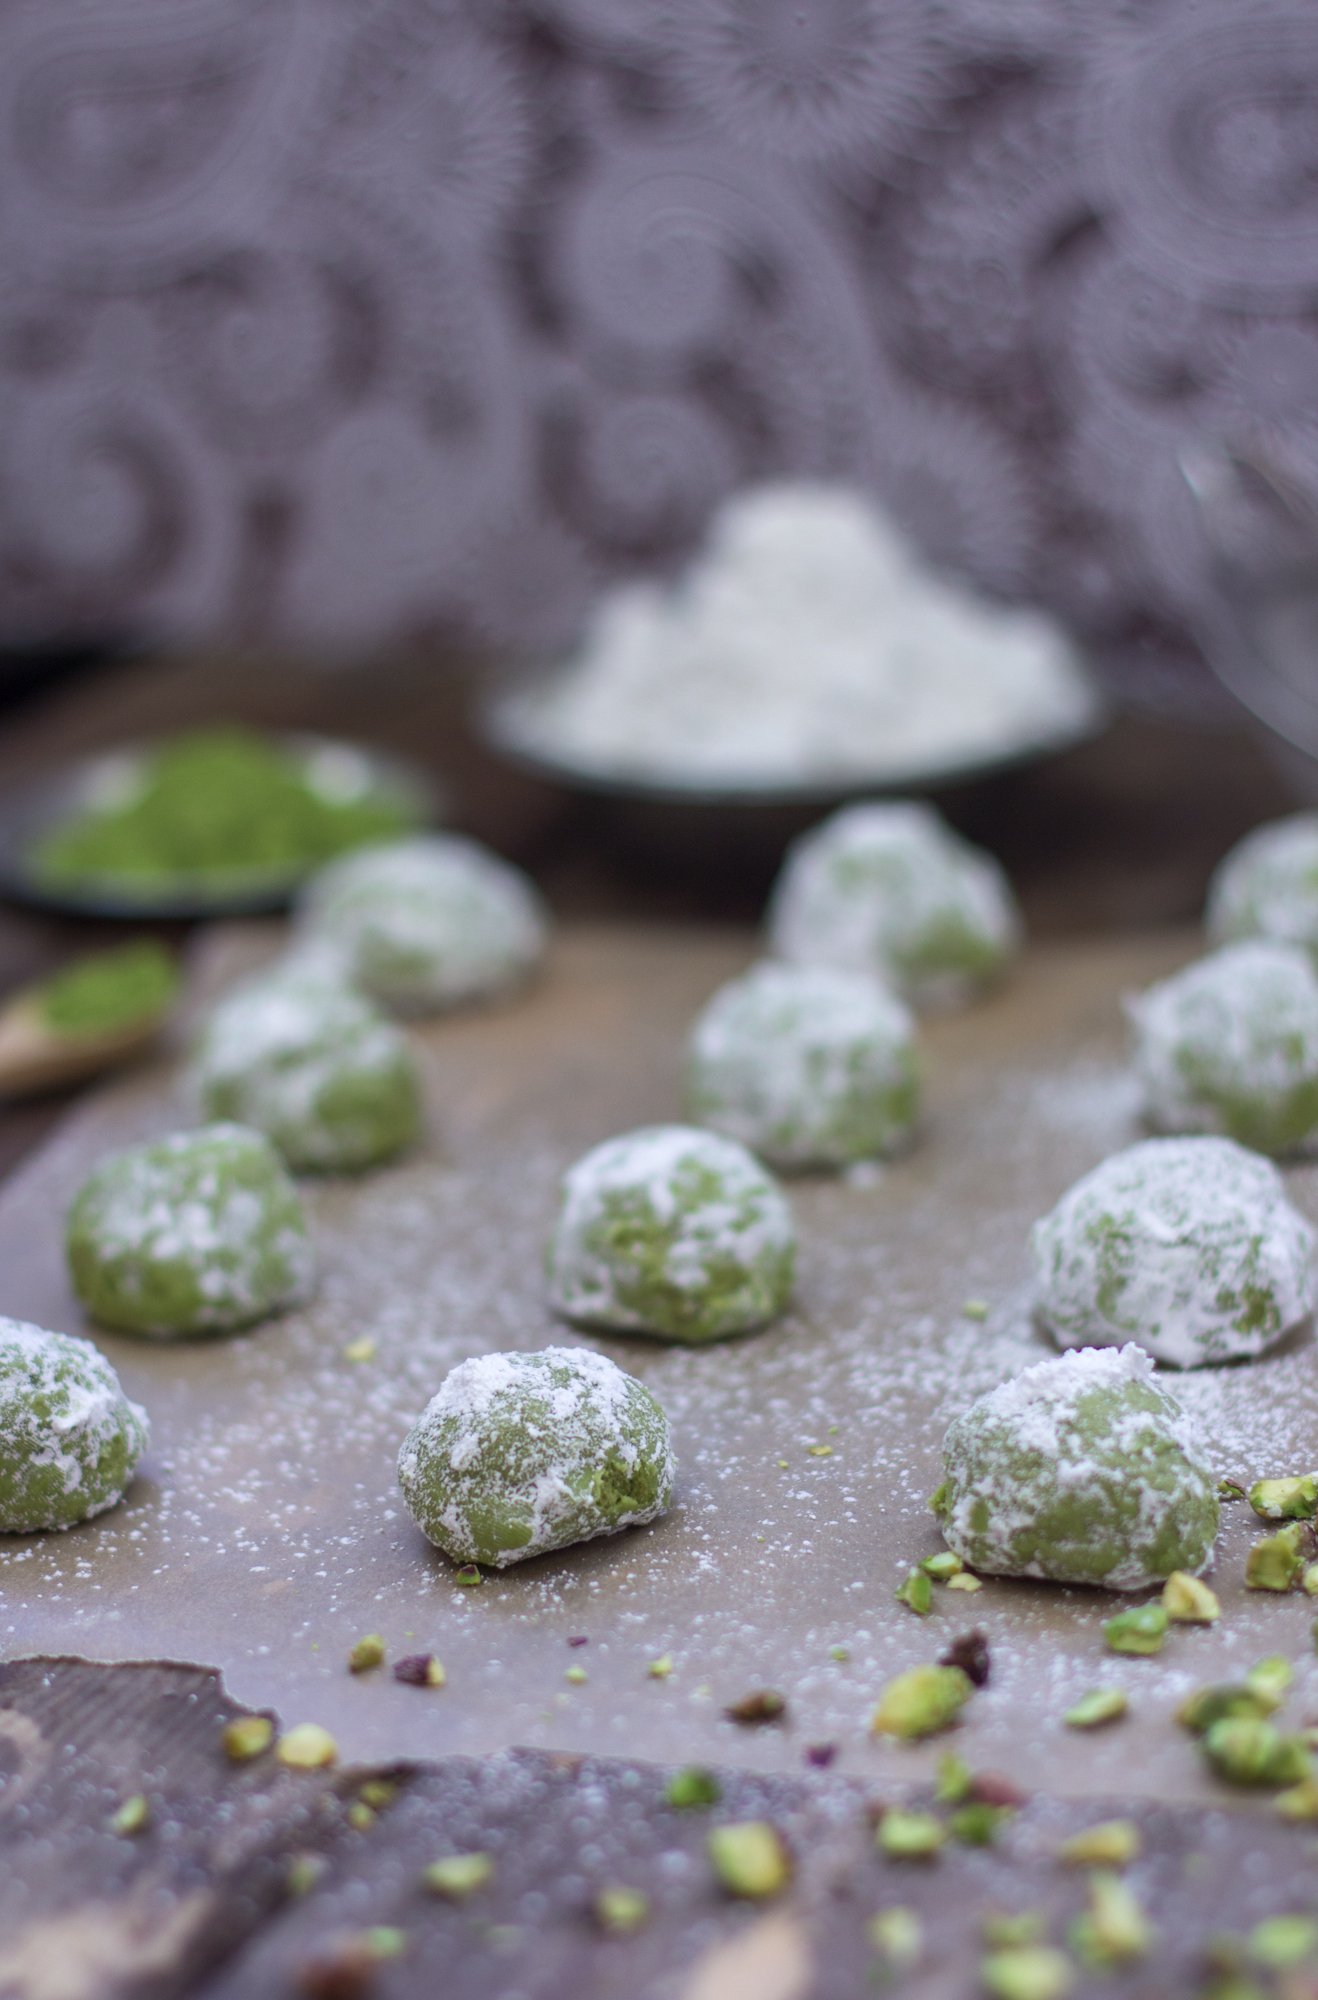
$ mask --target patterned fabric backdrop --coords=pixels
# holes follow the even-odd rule
[[[1043,597],[1155,700],[1208,686],[1188,635],[1205,561],[1177,457],[1186,440],[1261,423],[1318,439],[1318,9],[1312,0],[163,0],[0,0],[0,638],[124,627],[173,635],[236,632],[357,648],[413,631],[454,630],[501,647],[554,646],[573,630],[601,579],[638,563],[673,563],[738,483],[789,467],[872,482],[930,551],[1001,592]]]

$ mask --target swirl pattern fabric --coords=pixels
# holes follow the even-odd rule
[[[352,649],[438,631],[517,651],[562,646],[611,575],[679,562],[720,500],[744,482],[786,470],[856,479],[877,490],[931,555],[1003,594],[1037,597],[1066,617],[1130,694],[1180,703],[1211,698],[1193,635],[1205,584],[1205,552],[1178,461],[1193,442],[1274,427],[1318,469],[1318,16],[1309,0],[474,0],[107,0],[6,0],[0,37],[0,641],[111,629],[176,638],[218,633]]]

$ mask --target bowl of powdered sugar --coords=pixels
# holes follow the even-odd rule
[[[922,562],[872,497],[845,486],[784,480],[744,490],[716,512],[702,547],[677,580],[623,582],[602,595],[578,648],[565,660],[506,682],[485,703],[483,729],[495,748],[540,775],[576,789],[690,803],[823,803],[867,792],[927,790],[1066,748],[1097,731],[1103,707],[1072,644],[1045,613],[989,600]]]

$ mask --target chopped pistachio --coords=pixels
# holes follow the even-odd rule
[[[1245,1582],[1248,1589],[1288,1592],[1298,1580],[1305,1566],[1303,1547],[1306,1530],[1304,1522],[1293,1522],[1275,1534],[1251,1544],[1246,1561]]]
[[[1304,1570],[1301,1579],[1301,1587],[1306,1594],[1313,1596],[1318,1596],[1318,1562],[1309,1564]]]
[[[1026,1945],[990,1952],[981,1960],[980,1977],[984,1991],[993,2000],[1064,2000],[1073,1992],[1075,1981],[1074,1968],[1064,1954],[1047,1945]]]
[[[891,1859],[910,1860],[923,1860],[933,1858],[945,1842],[947,1830],[943,1823],[932,1814],[901,1809],[890,1809],[884,1812],[876,1830],[876,1841],[881,1851]]]
[[[958,1804],[970,1798],[974,1781],[971,1769],[961,1758],[950,1752],[940,1757],[937,1767],[935,1796],[936,1802]]]
[[[1072,1926],[1070,1937],[1073,1949],[1085,1964],[1098,1970],[1131,1963],[1146,1956],[1154,1940],[1153,1928],[1130,1888],[1116,1875],[1099,1870],[1090,1877],[1090,1907]]]
[[[959,1666],[922,1666],[909,1669],[886,1684],[871,1720],[871,1733],[893,1735],[903,1739],[917,1739],[935,1733],[954,1722],[974,1689],[971,1679]]]
[[[1081,1729],[1096,1728],[1119,1718],[1128,1712],[1128,1698],[1123,1688],[1111,1686],[1094,1689],[1083,1696],[1064,1713],[1063,1720],[1070,1727]]]
[[[807,1447],[809,1455],[821,1458],[832,1457],[835,1448],[827,1443],[817,1443]]]
[[[790,1465],[790,1460],[783,1458],[776,1460],[776,1466],[780,1469],[789,1469]]]
[[[383,1637],[378,1634],[369,1634],[358,1640],[351,1648],[348,1655],[348,1666],[351,1673],[358,1674],[375,1668],[383,1664],[386,1656],[386,1649]]]
[[[1046,1920],[1040,1913],[1033,1911],[1019,1912],[987,1912],[982,1921],[981,1930],[985,1944],[1002,1949],[1016,1948],[1041,1942],[1046,1934]]]
[[[425,1653],[402,1657],[393,1666],[393,1678],[406,1685],[441,1689],[447,1682],[446,1671],[441,1662],[432,1654]]]
[[[1284,1736],[1270,1723],[1256,1717],[1228,1717],[1212,1724],[1203,1738],[1203,1752],[1216,1774],[1231,1783],[1278,1787],[1296,1785],[1311,1774],[1308,1752],[1298,1738]]]
[[[1275,1810],[1284,1818],[1296,1822],[1318,1821],[1318,1779],[1310,1775],[1278,1795],[1274,1801]]]
[[[894,1593],[896,1600],[904,1603],[919,1616],[928,1615],[932,1604],[932,1586],[930,1577],[921,1570],[912,1569],[901,1586]]]
[[[1250,1933],[1247,1944],[1249,1954],[1256,1962],[1273,1970],[1285,1970],[1318,1955],[1318,1924],[1310,1917],[1298,1914],[1280,1914],[1259,1922]]]
[[[689,1766],[676,1772],[668,1783],[665,1796],[670,1805],[682,1809],[705,1807],[717,1804],[721,1797],[721,1786],[712,1772],[697,1766]]]
[[[1105,1623],[1103,1630],[1108,1647],[1119,1654],[1146,1656],[1157,1654],[1161,1650],[1169,1625],[1168,1613],[1161,1603],[1150,1602],[1119,1613]]]
[[[351,1803],[348,1807],[346,1816],[350,1825],[359,1831],[368,1831],[374,1824],[377,1816],[375,1811],[368,1803],[359,1799]]]
[[[649,1662],[647,1669],[647,1677],[659,1680],[664,1680],[671,1676],[674,1671],[675,1664],[671,1654],[666,1653]]]
[[[1058,1850],[1058,1858],[1066,1865],[1115,1867],[1127,1865],[1139,1855],[1142,1843],[1139,1828],[1134,1822],[1126,1819],[1116,1819],[1094,1824],[1066,1840]]]
[[[929,1496],[928,1505],[931,1511],[941,1517],[946,1509],[948,1504],[950,1493],[950,1485],[949,1481],[945,1481]]]
[[[126,1837],[132,1837],[146,1830],[151,1821],[151,1807],[144,1793],[137,1793],[124,1800],[110,1819],[109,1828],[114,1834]]]
[[[1308,1520],[1318,1514],[1318,1474],[1262,1480],[1255,1483],[1249,1490],[1248,1500],[1255,1513],[1268,1520]]]
[[[460,1587],[476,1587],[482,1585],[484,1581],[484,1575],[480,1568],[474,1562],[459,1566],[453,1573],[453,1582]]]
[[[588,1671],[579,1664],[572,1664],[564,1670],[564,1679],[575,1686],[587,1683],[588,1679]]]
[[[377,1350],[375,1340],[369,1337],[361,1337],[347,1343],[343,1349],[344,1358],[352,1363],[364,1363],[374,1358]]]
[[[976,1592],[983,1588],[982,1580],[977,1576],[965,1570],[948,1578],[947,1585],[948,1589],[969,1593]]]
[[[279,1737],[276,1747],[276,1755],[281,1763],[291,1768],[309,1770],[327,1767],[337,1760],[337,1746],[332,1736],[322,1726],[312,1723],[303,1723],[297,1725]]]
[[[744,1726],[755,1726],[782,1721],[786,1713],[787,1705],[785,1698],[775,1690],[763,1689],[753,1691],[725,1708],[724,1713],[728,1719]]]
[[[285,1887],[289,1895],[298,1897],[308,1894],[327,1871],[328,1863],[325,1857],[314,1853],[306,1852],[293,1855],[289,1861],[285,1876]]]
[[[593,1908],[596,1921],[604,1931],[617,1935],[629,1934],[644,1926],[650,1915],[649,1899],[641,1891],[625,1886],[611,1886],[601,1889],[595,1896]]]
[[[792,1859],[775,1827],[763,1820],[725,1824],[712,1828],[707,1837],[707,1848],[712,1867],[723,1887],[731,1894],[757,1900],[772,1897],[786,1887],[792,1872]]]
[[[1015,1808],[1005,1805],[997,1805],[981,1800],[974,1800],[958,1808],[949,1815],[947,1825],[952,1837],[965,1845],[980,1846],[992,1845],[1001,1826],[1014,1816]]]
[[[1173,1623],[1211,1624],[1221,1617],[1221,1607],[1217,1596],[1201,1579],[1183,1571],[1175,1571],[1164,1582],[1161,1603]]]
[[[1245,1674],[1245,1684],[1266,1706],[1269,1712],[1281,1704],[1293,1683],[1294,1671],[1290,1661],[1283,1655],[1271,1655],[1259,1660]]]
[[[1217,1495],[1220,1501],[1231,1502],[1246,1498],[1246,1490],[1238,1481],[1228,1478],[1224,1478],[1218,1481],[1217,1490]]]
[[[239,1716],[230,1722],[223,1731],[222,1740],[224,1751],[231,1761],[239,1762],[249,1761],[262,1754],[270,1747],[274,1737],[274,1724],[269,1717],[257,1714]]]
[[[923,1559],[918,1566],[922,1571],[937,1582],[946,1582],[963,1570],[964,1566],[960,1557],[949,1549],[944,1549]]]
[[[918,1913],[903,1906],[892,1906],[877,1913],[869,1919],[866,1929],[870,1943],[876,1955],[891,1967],[901,1970],[912,1969],[919,1961],[923,1945],[923,1927]]]
[[[829,1658],[836,1662],[847,1662],[850,1657],[849,1649],[841,1645],[834,1645],[829,1650]]]
[[[494,1859],[486,1852],[472,1851],[448,1855],[428,1864],[422,1874],[423,1886],[432,1893],[451,1901],[462,1901],[487,1886],[494,1874]]]
[[[988,1318],[990,1309],[988,1301],[980,1298],[969,1298],[962,1302],[961,1311],[962,1317],[975,1321],[984,1321]]]
[[[401,1956],[407,1948],[407,1933],[399,1927],[386,1925],[369,1926],[361,1935],[361,1941],[368,1955],[373,1959],[386,1960]]]
[[[1212,1684],[1194,1690],[1176,1710],[1176,1720],[1191,1733],[1202,1734],[1218,1721],[1241,1717],[1263,1718],[1278,1705],[1269,1691],[1240,1682]]]
[[[396,1781],[385,1779],[368,1779],[360,1785],[359,1794],[362,1801],[376,1811],[382,1810],[392,1804],[397,1795],[398,1786]]]

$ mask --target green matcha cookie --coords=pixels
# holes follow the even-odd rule
[[[894,1152],[911,1137],[920,1095],[910,1013],[870,975],[827,967],[764,962],[719,990],[698,1019],[688,1047],[686,1106],[693,1120],[731,1136],[781,1168],[841,1167],[861,1159]]]
[[[232,1124],[218,1124],[125,1150],[105,1160],[82,1187],[71,1208],[67,1228],[67,1256],[75,1290],[91,1317],[108,1326],[161,1338],[229,1330],[249,1324],[306,1297],[312,1280],[312,1249],[299,1197],[277,1154],[263,1134]]]
[[[1318,1129],[1318,974],[1309,955],[1298,947],[1259,939],[1226,946],[1126,1002],[1149,1122],[1164,1132],[1221,1133],[1266,1154],[1287,1154],[1311,1141]]]
[[[1213,942],[1224,943],[1255,936],[1296,944],[1318,954],[1318,813],[1306,811],[1260,826],[1244,837],[1224,858],[1210,882],[1205,922]]]
[[[1122,1150],[1076,1183],[1034,1228],[1032,1242],[1043,1321],[1062,1346],[1109,1346],[1133,1339],[1157,1359],[1182,1368],[1260,1355],[1313,1310],[1315,1231],[1288,1201],[1280,1175],[1271,1162],[1221,1137],[1153,1139]]]
[[[587,1349],[550,1348],[538,1353],[494,1353],[468,1360],[453,1369],[403,1443],[398,1462],[399,1481],[409,1510],[426,1536],[456,1562],[506,1566],[536,1555],[652,1521],[667,1510],[675,1472],[666,1415],[650,1391],[603,1356]]]
[[[762,1325],[785,1307],[794,1277],[795,1235],[790,1209],[781,1189],[743,1146],[711,1133],[677,1125],[647,1128],[604,1142],[579,1161],[565,1177],[563,1202],[548,1254],[551,1295],[555,1309],[573,1321],[699,1344]]]
[[[1040,1363],[979,1399],[949,1426],[942,1448],[946,1478],[932,1502],[949,1547],[974,1571],[1135,1590],[1158,1584],[1174,1571],[1200,1572],[1211,1557],[1220,1517],[1215,1483],[1180,1405],[1159,1385],[1150,1356],[1132,1344],[1122,1348],[1082,1349]]]
[[[0,1317],[0,1533],[17,1534],[66,1529],[110,1509],[121,1500],[150,1439],[146,1411],[126,1399],[113,1368],[89,1341]]]
[[[252,981],[219,1002],[205,1024],[196,1052],[194,1083],[206,1118],[233,1121],[264,1131],[293,1169],[353,1172],[387,1159],[414,1141],[421,1126],[420,1086],[407,1038],[366,1000],[347,988],[290,967]]]
[[[541,902],[525,876],[474,841],[438,833],[361,849],[323,869],[309,884],[301,911],[300,940],[336,952],[350,981],[380,1003],[400,1013],[427,1013],[498,993],[520,984],[541,958],[547,928]]]
[[[864,804],[843,809],[791,845],[768,909],[770,940],[775,955],[792,962],[820,964],[881,975],[917,1006],[946,1006],[964,1001],[1003,970],[1020,946],[1020,918],[1004,874],[991,857],[960,839],[933,809],[920,803]]]

